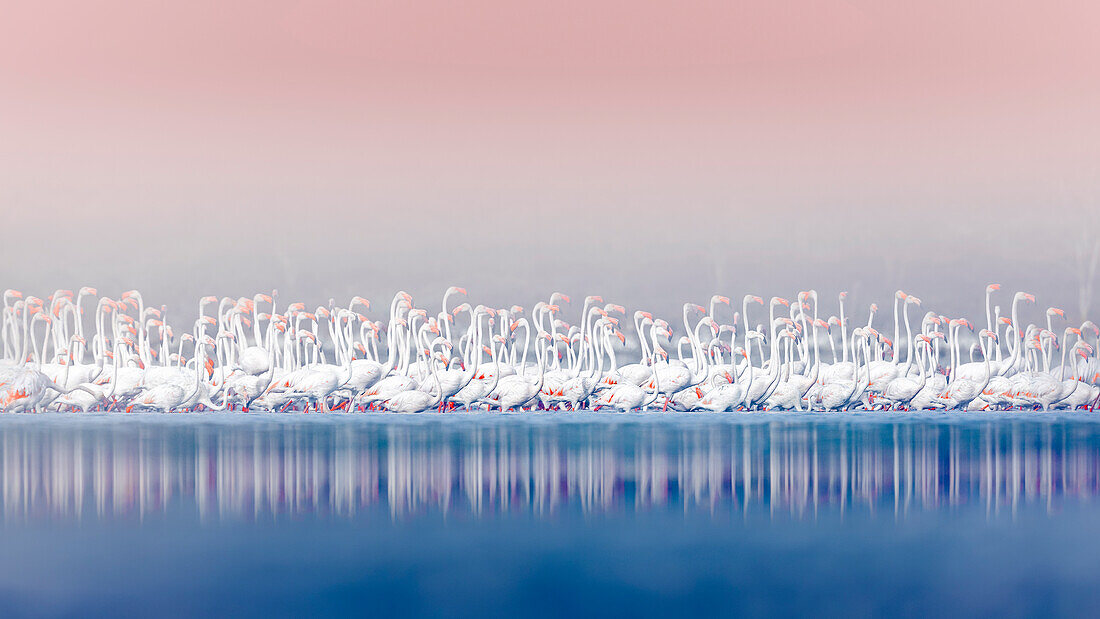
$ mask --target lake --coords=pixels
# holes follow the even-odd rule
[[[401,616],[754,614],[815,615],[1096,615],[1100,606],[1100,416],[1083,413],[862,414],[600,414],[596,413],[367,415],[352,414],[8,415],[0,417],[0,606],[4,616],[301,615],[364,613]]]

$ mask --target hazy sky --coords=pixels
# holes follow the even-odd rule
[[[943,310],[976,312],[986,282],[1034,291],[1045,305],[1077,306],[1072,246],[1100,203],[1100,36],[1100,5],[1094,2],[944,1],[505,2],[241,1],[135,2],[3,2],[0,23],[0,203],[4,216],[0,284],[48,295],[54,288],[96,284],[110,295],[137,286],[154,302],[189,303],[201,294],[242,294],[273,287],[310,301],[361,293],[383,302],[398,287],[431,304],[448,284],[465,285],[479,301],[525,303],[554,289],[669,312],[686,300],[704,302],[712,293],[786,295],[811,286],[830,296],[845,287],[861,305],[904,287]]]

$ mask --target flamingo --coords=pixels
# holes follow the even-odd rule
[[[491,405],[495,404],[503,410],[512,410],[526,405],[538,397],[542,389],[545,375],[546,359],[549,353],[550,347],[536,346],[536,353],[539,376],[533,384],[521,374],[517,374],[502,378],[497,383],[496,388],[483,400]],[[540,334],[539,338],[546,338],[549,342],[549,334]]]
[[[914,333],[910,312],[921,300],[900,290],[894,293],[893,340],[875,329],[877,306],[870,305],[867,325],[849,330],[846,292],[838,295],[840,315],[823,319],[816,290],[798,292],[795,303],[771,296],[767,322],[754,328],[749,306],[763,298],[745,294],[731,324],[718,324],[715,312],[729,297],[712,295],[708,309],[688,302],[682,311],[684,333],[671,360],[672,330],[660,316],[588,295],[575,325],[565,322],[559,305],[572,302],[557,291],[527,312],[517,303],[498,310],[464,301],[452,309],[452,298],[466,290],[452,286],[445,291],[438,316],[414,307],[411,296],[400,290],[391,301],[388,322],[369,319],[370,301],[358,295],[341,307],[332,298],[308,311],[304,302],[278,303],[278,292],[200,298],[196,322],[176,338],[166,305],[150,306],[138,290],[128,290],[116,301],[90,287],[54,290],[45,300],[10,289],[4,292],[0,323],[0,411],[135,409],[169,411],[230,408],[266,410],[356,408],[361,404],[413,411],[421,400],[472,407],[485,402],[508,409],[537,407],[578,409],[607,406],[611,395],[626,408],[639,396],[681,411],[773,408],[843,410],[855,405],[919,408],[1094,407],[1100,394],[1100,367],[1095,354],[1100,328],[1086,319],[1079,328],[1062,325],[1066,312],[1052,306],[1028,323],[1023,308],[1036,300],[1030,293],[1016,292],[1007,316],[992,298],[1000,285],[985,286],[984,307],[986,328],[976,335],[971,320],[927,310]],[[84,307],[95,306],[86,340]],[[634,329],[625,333],[619,317],[632,316]],[[470,319],[460,328],[455,319],[465,311]],[[825,342],[828,362],[820,356]]]

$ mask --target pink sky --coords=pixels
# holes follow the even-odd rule
[[[870,291],[907,285],[972,292],[994,278],[1048,292],[1049,301],[1073,305],[1075,292],[1060,265],[1073,255],[1059,239],[1063,223],[1088,211],[1100,196],[1096,110],[1100,108],[1100,6],[1092,2],[783,2],[293,2],[11,2],[0,21],[0,193],[8,220],[30,233],[6,242],[0,277],[31,289],[78,285],[85,280],[198,295],[203,289],[312,284],[309,294],[339,295],[351,288],[436,287],[455,281],[490,291],[538,292],[550,286],[600,287],[642,305],[654,295],[653,278],[676,299],[721,292],[787,293],[786,286],[861,286]],[[116,240],[145,259],[123,262],[77,244]],[[214,253],[241,261],[240,268],[222,269]],[[442,265],[432,262],[449,251],[459,256]]]

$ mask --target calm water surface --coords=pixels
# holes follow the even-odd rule
[[[1100,612],[1100,417],[1062,414],[892,416],[879,413],[832,415],[651,414],[420,415],[13,415],[0,417],[0,608],[4,615],[298,615],[370,612],[401,616],[740,614],[854,615],[903,614],[1095,615]]]

